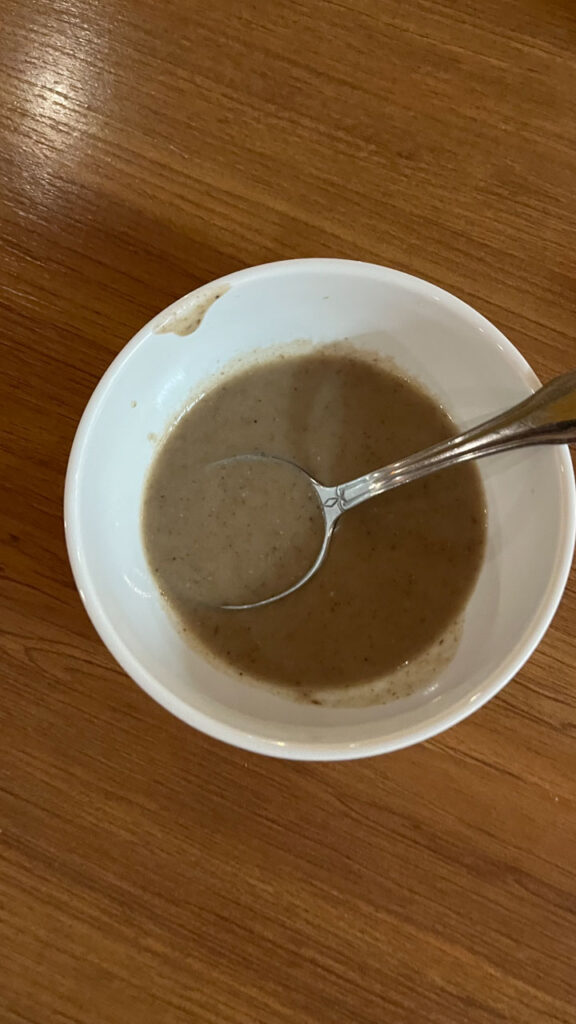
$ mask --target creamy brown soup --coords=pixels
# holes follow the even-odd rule
[[[307,355],[287,355],[231,375],[212,388],[181,417],[159,448],[144,494],[142,522],[146,554],[156,582],[192,642],[236,673],[287,688],[296,696],[322,702],[322,693],[349,690],[375,680],[389,679],[388,687],[374,690],[375,700],[391,699],[428,684],[439,666],[442,651],[453,650],[458,621],[476,580],[484,553],[485,519],[483,491],[475,464],[459,466],[387,493],[345,514],[337,527],[326,562],[315,577],[300,590],[269,606],[239,611],[215,606],[256,600],[292,585],[314,558],[321,541],[318,509],[300,474],[285,467],[271,473],[269,460],[233,460],[232,456],[266,454],[294,461],[322,483],[336,484],[375,469],[455,433],[454,425],[438,403],[412,382],[389,370],[377,359],[351,350],[341,343]]]

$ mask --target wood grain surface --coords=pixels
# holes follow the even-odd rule
[[[77,420],[99,376],[130,336],[158,310],[192,288],[223,273],[269,260],[309,255],[355,257],[392,265],[432,280],[465,298],[502,328],[544,378],[576,366],[576,5],[568,0],[0,0],[0,343],[1,484],[0,1021],[4,1024],[571,1024],[576,1021],[576,589],[573,577],[555,621],[532,660],[498,698],[466,722],[426,745],[364,762],[327,765],[281,763],[236,751],[196,733],[156,706],[117,667],[90,626],[74,588],[65,554],[61,510],[64,471]]]

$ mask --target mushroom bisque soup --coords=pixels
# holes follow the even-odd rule
[[[310,353],[285,353],[222,377],[182,414],[160,445],[146,482],[142,508],[142,535],[152,576],[190,643],[230,673],[272,687],[299,700],[339,707],[383,703],[431,686],[457,649],[464,610],[483,561],[486,530],[485,500],[477,465],[462,464],[385,493],[343,514],[335,530],[327,557],[317,574],[299,590],[269,605],[238,610],[221,606],[258,601],[293,586],[312,565],[321,546],[324,526],[318,501],[304,474],[283,462],[235,456],[274,456],[296,463],[322,484],[334,485],[379,468],[457,433],[456,427],[435,399],[376,356],[355,350],[342,341]]]

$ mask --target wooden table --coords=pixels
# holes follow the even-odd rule
[[[79,416],[98,378],[129,337],[160,308],[205,281],[249,264],[304,255],[355,257],[403,268],[457,292],[502,328],[544,378],[575,366],[576,120],[576,7],[570,0],[192,0],[0,0],[0,299],[2,459],[1,553],[2,733],[0,760],[0,1021],[4,1024],[562,1024],[576,1021],[576,590],[573,578],[547,638],[517,679],[484,710],[439,739],[401,753],[357,763],[322,765],[276,762],[220,745],[168,716],[119,670],[93,631],[75,592],[64,549],[61,508],[66,459]]]

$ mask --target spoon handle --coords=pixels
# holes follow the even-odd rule
[[[552,380],[526,399],[500,414],[460,434],[373,472],[341,485],[337,489],[339,510],[343,511],[386,491],[461,462],[529,445],[570,443],[576,441],[576,371],[572,371]]]

